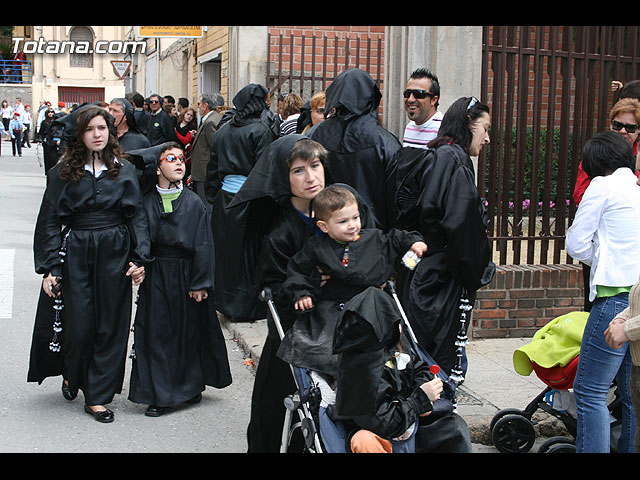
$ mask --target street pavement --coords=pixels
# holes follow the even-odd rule
[[[25,383],[29,345],[40,278],[33,271],[32,247],[34,223],[45,186],[45,180],[36,147],[24,150],[23,157],[12,157],[10,143],[3,141],[0,159],[0,208],[2,212],[0,247],[0,325],[4,347],[0,351],[0,359],[3,363],[2,383],[4,387],[0,392],[0,452],[220,452],[241,453],[247,450],[245,436],[254,373],[266,334],[266,320],[248,323],[231,323],[222,318],[234,380],[233,385],[222,390],[207,389],[202,404],[181,408],[156,420],[142,415],[146,406],[132,404],[126,398],[127,379],[122,395],[117,395],[113,405],[117,422],[106,426],[92,420],[81,408],[81,401],[67,402],[61,399],[59,379],[48,379],[41,385]],[[496,413],[505,408],[524,409],[546,386],[534,375],[525,378],[514,371],[512,357],[515,350],[528,342],[527,338],[471,339],[467,351],[469,365],[465,381],[459,389],[458,412],[469,425],[474,451],[480,453],[496,453],[496,449],[492,444],[489,424]],[[537,431],[536,446],[562,429],[552,417],[544,413],[540,418],[534,417]],[[157,435],[159,425],[163,435]]]

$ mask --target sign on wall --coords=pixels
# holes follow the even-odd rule
[[[170,38],[170,37],[183,38],[198,38],[203,36],[203,26],[138,26],[138,37],[150,37],[161,38],[165,37]]]

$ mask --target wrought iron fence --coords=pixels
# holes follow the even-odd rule
[[[315,32],[308,34],[303,33],[277,34],[268,33],[269,57],[267,64],[267,85],[271,92],[297,93],[305,100],[317,93],[324,90],[335,77],[347,68],[360,68],[368,72],[382,91],[383,77],[383,36],[373,37],[366,33],[351,33],[347,35],[338,35],[334,33]]]
[[[480,156],[478,164],[478,183],[480,191],[484,193],[489,214],[490,238],[495,250],[494,260],[501,264],[521,264],[574,263],[565,250],[565,236],[576,210],[572,194],[583,145],[595,133],[609,128],[609,112],[616,99],[611,89],[612,80],[628,81],[640,78],[640,27],[634,26],[486,26],[483,35],[483,65],[482,100],[491,107],[491,146]]]
[[[30,61],[20,60],[0,60],[0,83],[15,83],[20,84],[31,83],[32,73],[32,66]]]

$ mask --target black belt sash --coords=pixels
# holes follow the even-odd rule
[[[152,245],[151,252],[152,256],[156,257],[179,258],[183,258],[188,257],[188,253],[182,248],[177,246],[157,245]]]
[[[125,219],[119,210],[108,210],[106,211],[87,212],[79,213],[75,213],[69,217],[68,227],[74,230],[93,230],[114,227],[125,223]]]

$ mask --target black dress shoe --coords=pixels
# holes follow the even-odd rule
[[[192,398],[186,401],[185,403],[190,404],[194,404],[199,403],[202,399],[202,394],[200,393],[198,394]]]
[[[109,423],[113,422],[115,418],[114,414],[111,410],[107,409],[102,411],[94,411],[90,409],[88,405],[85,404],[84,407],[85,412],[91,414],[98,422],[105,423]]]
[[[67,400],[71,401],[75,399],[78,393],[78,389],[70,389],[68,385],[69,384],[66,384],[64,378],[63,380],[61,389],[63,397]]]
[[[145,413],[146,416],[153,417],[158,417],[162,415],[165,411],[165,407],[160,407],[152,405],[151,406],[150,404]]]

